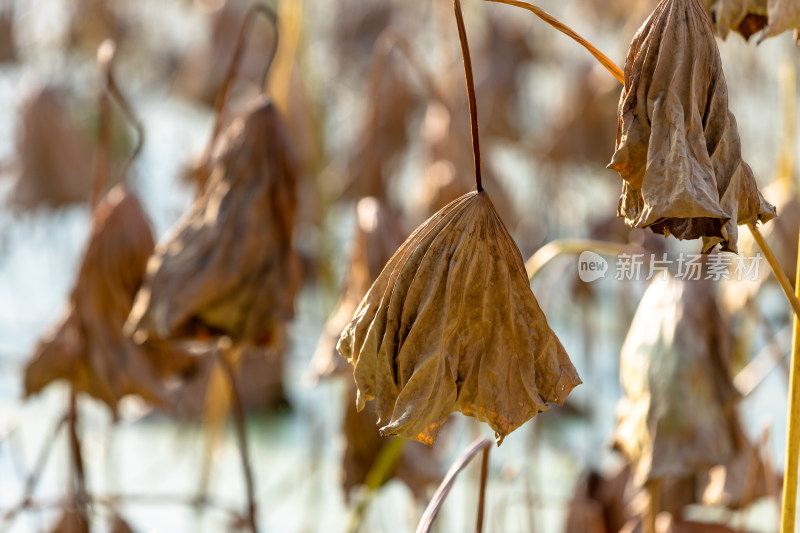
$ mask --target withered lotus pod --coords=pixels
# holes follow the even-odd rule
[[[430,445],[451,412],[458,411],[488,423],[495,431],[497,442],[552,403],[562,404],[571,390],[581,382],[562,345],[548,325],[531,290],[520,253],[485,191],[469,193],[455,200],[422,224],[400,247],[378,277],[340,338],[337,349],[354,366],[358,410],[374,398],[381,433],[414,439]]]
[[[769,221],[776,211],[759,193],[752,170],[742,159],[740,141],[735,119],[728,108],[727,88],[719,54],[708,16],[699,0],[663,0],[635,36],[628,53],[625,69],[625,86],[620,99],[616,151],[609,167],[617,171],[624,180],[618,211],[630,226],[651,228],[655,232],[683,239],[704,238],[703,250],[708,252],[718,243],[724,251],[737,252],[737,225]]]
[[[96,209],[91,237],[69,303],[68,311],[57,327],[41,340],[25,370],[25,384],[26,396],[38,392],[54,380],[65,379],[77,390],[98,398],[114,409],[121,398],[128,394],[137,394],[151,403],[164,404],[165,399],[158,373],[147,353],[122,333],[123,326],[144,277],[146,263],[154,247],[154,241],[145,215],[136,197],[123,186],[117,186],[109,192]]]
[[[292,248],[292,235],[296,205],[296,177],[291,161],[289,142],[277,110],[268,100],[262,100],[243,118],[238,119],[228,128],[225,151],[215,161],[206,191],[179,222],[169,238],[158,245],[147,266],[147,277],[130,314],[128,326],[137,342],[149,338],[191,338],[222,335],[256,344],[269,344],[279,322],[292,318],[294,297],[299,285],[299,262]]]

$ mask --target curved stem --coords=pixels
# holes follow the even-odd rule
[[[105,90],[110,94],[122,111],[127,120],[130,122],[137,135],[136,142],[132,151],[124,165],[121,172],[122,180],[125,180],[130,168],[141,152],[144,144],[145,134],[144,128],[141,122],[136,115],[127,99],[122,92],[113,73],[113,60],[115,52],[115,45],[109,38],[102,43],[98,52],[98,60],[104,72],[105,86]]]
[[[479,500],[479,506],[483,506],[485,499],[486,477],[488,473],[488,455],[493,442],[487,438],[481,438],[476,441],[453,463],[424,512],[415,533],[429,533],[438,514],[455,482],[457,476],[479,452],[484,454],[481,471],[481,480]],[[478,512],[477,532],[481,532],[483,515],[482,507]]]
[[[601,255],[636,254],[647,252],[642,248],[632,245],[603,241],[580,239],[562,239],[553,241],[542,247],[526,261],[525,266],[528,277],[532,280],[541,270],[547,264],[558,256],[568,254],[580,254],[586,251],[591,251]]]
[[[624,84],[624,72],[615,63],[601,52],[587,40],[582,37],[568,26],[546,12],[537,6],[525,2],[513,0],[486,0],[486,1],[506,4],[528,10],[553,27],[571,38],[580,44],[590,52],[619,82]]]
[[[469,48],[460,1],[461,0],[454,0],[453,2],[464,66],[469,105],[471,130],[473,149],[473,154],[475,169],[475,176],[477,191],[482,193],[481,164],[477,106],[474,83],[474,79]]]
[[[203,155],[199,175],[199,186],[198,193],[203,193],[208,174],[208,169],[216,143],[222,129],[225,108],[230,90],[236,78],[243,54],[246,37],[257,15],[261,14],[269,19],[273,25],[274,35],[274,45],[264,72],[261,82],[261,91],[265,87],[268,74],[277,52],[279,41],[279,33],[277,21],[277,15],[273,9],[265,4],[255,3],[249,7],[241,26],[239,32],[235,48],[225,76],[225,81],[215,103],[215,117],[212,129],[212,133]]]

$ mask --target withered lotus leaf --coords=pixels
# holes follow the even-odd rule
[[[420,226],[400,247],[378,277],[339,340],[338,350],[354,367],[358,409],[363,409],[367,401],[374,399],[381,434],[404,436],[431,445],[450,412],[458,411],[486,422],[494,429],[498,445],[505,436],[554,402],[561,405],[571,390],[581,382],[562,345],[549,326],[531,290],[520,253],[485,192],[473,192],[454,200]]]
[[[60,323],[41,340],[25,370],[26,396],[38,392],[55,379],[66,379],[78,391],[87,393],[105,402],[114,410],[120,398],[128,394],[137,394],[149,402],[163,404],[165,400],[158,372],[147,353],[123,334],[123,326],[144,277],[146,263],[155,245],[147,219],[136,197],[123,186],[116,186],[96,208],[89,244],[78,274],[78,278],[70,298],[68,311]]]
[[[718,307],[711,282],[656,278],[644,294],[622,349],[620,360],[620,379],[624,395],[618,406],[618,418],[614,446],[624,454],[634,467],[634,480],[639,486],[650,480],[687,477],[706,472],[710,467],[732,461],[742,445],[736,434],[737,421],[733,412],[739,397],[728,372],[732,348],[732,335]]]
[[[215,162],[206,192],[177,224],[170,237],[158,245],[147,266],[147,277],[130,314],[128,328],[135,331],[134,338],[191,338],[200,335],[226,335],[238,340],[267,344],[274,335],[276,324],[293,316],[293,300],[299,285],[299,261],[292,248],[292,235],[296,205],[296,178],[292,165],[288,139],[277,111],[270,101],[262,100],[245,118],[236,120],[227,131],[226,148]]]
[[[737,225],[767,221],[775,216],[775,210],[759,193],[752,170],[742,159],[740,141],[735,119],[728,107],[728,93],[720,58],[708,16],[699,0],[663,0],[635,36],[627,56],[625,71],[625,86],[620,99],[616,151],[609,167],[617,171],[625,182],[617,211],[631,227],[650,227],[655,232],[683,239],[704,238],[703,250],[708,252],[718,243],[723,250],[737,252]]]
[[[800,29],[800,3],[795,0],[769,0],[768,5],[768,24],[764,32],[763,38],[775,36],[789,30],[796,30]]]
[[[350,371],[351,367],[337,352],[336,345],[343,330],[350,322],[361,301],[385,265],[402,243],[405,235],[395,213],[380,199],[373,197],[365,197],[358,202],[356,210],[356,230],[352,241],[346,279],[339,302],[325,324],[310,364],[311,376],[313,380]]]
[[[768,13],[767,0],[704,0],[705,6],[710,16],[715,32],[724,40],[732,30],[740,33],[746,40],[766,26]]]

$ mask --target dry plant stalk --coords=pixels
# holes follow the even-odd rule
[[[243,118],[237,120],[228,128],[226,149],[215,163],[207,190],[177,224],[169,238],[159,244],[148,263],[146,281],[130,314],[128,328],[135,329],[137,341],[147,338],[190,338],[226,335],[240,342],[267,344],[274,338],[277,324],[294,316],[294,297],[300,282],[299,261],[292,248],[292,235],[296,205],[296,177],[291,159],[289,142],[277,110],[264,98]]]
[[[383,269],[340,338],[337,349],[354,367],[359,411],[374,398],[381,434],[407,437],[432,445],[440,428],[451,412],[458,411],[488,423],[494,430],[499,445],[505,436],[554,402],[561,404],[580,380],[562,345],[550,328],[530,288],[521,254],[481,185],[479,145],[476,104],[469,51],[459,1],[454,0],[456,19],[463,52],[470,107],[477,191],[461,196],[429,219],[410,236]]]
[[[51,533],[89,533],[90,529],[86,518],[79,513],[73,510],[67,510],[64,513],[51,531]]]
[[[650,227],[653,231],[683,239],[704,238],[703,251],[708,252],[719,243],[724,251],[737,252],[737,225],[768,221],[775,216],[775,210],[759,193],[751,168],[742,160],[740,142],[735,119],[728,108],[727,89],[719,55],[708,17],[699,0],[667,0],[662,2],[636,34],[629,50],[625,70],[625,85],[620,101],[616,152],[609,167],[617,171],[624,181],[618,212],[632,227]]]

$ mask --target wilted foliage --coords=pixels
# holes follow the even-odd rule
[[[47,334],[38,345],[25,371],[25,395],[36,393],[56,379],[65,379],[77,390],[98,398],[114,409],[121,398],[128,394],[136,394],[153,403],[164,403],[164,396],[157,372],[144,350],[123,334],[122,330],[135,296],[144,278],[145,266],[154,246],[150,228],[139,202],[124,186],[116,186],[96,208],[91,237],[69,303],[67,313],[54,330]]]
[[[65,102],[65,93],[52,87],[46,87],[31,94],[21,111],[18,151],[21,168],[20,174],[9,198],[11,203],[24,208],[31,208],[44,204],[56,207],[66,204],[89,201],[92,179],[92,152],[87,134],[81,130],[76,122],[70,115]]]
[[[311,372],[314,379],[347,372],[353,370],[337,352],[336,345],[342,332],[352,319],[357,308],[382,269],[402,243],[404,234],[395,213],[379,199],[367,196],[358,202],[356,210],[356,229],[351,246],[346,278],[341,296],[335,309],[326,322],[311,362]]]
[[[643,296],[622,350],[620,361],[620,376],[624,397],[619,403],[615,445],[634,465],[634,481],[640,485],[650,480],[687,477],[732,460],[740,447],[735,431],[738,426],[733,411],[739,396],[728,374],[732,345],[732,336],[716,304],[711,283],[704,281],[663,280],[657,277]]]
[[[633,227],[650,227],[653,231],[683,239],[704,238],[703,250],[710,251],[717,243],[726,251],[737,251],[737,225],[769,220],[775,216],[774,207],[767,203],[758,191],[752,169],[742,160],[740,142],[735,119],[728,108],[727,88],[718,51],[707,14],[698,0],[664,0],[636,34],[629,50],[625,68],[625,87],[620,100],[616,151],[609,167],[619,172],[624,181],[618,212]]]
[[[289,142],[277,111],[269,101],[261,101],[245,118],[235,121],[228,130],[227,147],[214,165],[207,190],[182,219],[167,240],[159,244],[147,267],[147,278],[131,313],[129,327],[136,330],[137,341],[150,336],[165,338],[226,335],[235,339],[268,344],[278,322],[290,319],[294,313],[294,297],[300,282],[299,263],[291,245],[296,205],[295,176],[291,161]]]
[[[374,398],[382,435],[397,435],[432,444],[440,428],[451,412],[458,411],[486,422],[495,430],[497,442],[539,412],[548,409],[548,402],[562,403],[580,379],[532,294],[521,255],[485,192],[472,192],[449,204],[415,231],[390,260],[362,302],[340,340],[338,350],[354,365],[360,410]]]

